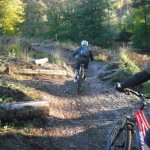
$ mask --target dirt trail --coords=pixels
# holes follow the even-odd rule
[[[103,81],[99,80],[96,76],[97,72],[105,66],[105,63],[95,62],[91,62],[89,66],[88,73],[88,77],[84,84],[82,93],[79,96],[77,93],[76,85],[73,81],[73,73],[68,77],[64,78],[44,80],[31,82],[36,85],[37,89],[41,91],[41,96],[44,100],[48,100],[50,103],[50,116],[44,125],[45,135],[52,138],[53,148],[49,148],[52,150],[105,150],[106,143],[106,139],[108,135],[110,127],[115,120],[125,114],[132,113],[130,108],[134,106],[135,102],[128,97],[115,91],[114,89],[114,85],[109,86]],[[67,61],[71,61],[71,52],[64,51],[64,55]],[[41,51],[45,48],[40,47]]]
[[[61,150],[101,150],[105,149],[106,141],[106,136],[108,135],[109,127],[113,120],[114,120],[122,114],[126,112],[128,108],[128,104],[126,100],[127,99],[120,101],[120,95],[114,91],[113,87],[108,87],[99,80],[96,76],[97,71],[102,68],[104,64],[96,62],[92,62],[89,67],[89,76],[86,81],[82,93],[78,96],[75,84],[73,82],[73,78],[67,79],[64,81],[64,85],[59,85],[60,87],[59,94],[63,96],[59,96],[50,102],[50,115],[54,117],[53,124],[50,128],[49,134],[53,137],[55,137],[55,140],[58,146]],[[64,92],[64,94],[61,93]]]
[[[96,76],[98,71],[102,70],[106,64],[99,62],[91,62],[89,66],[87,79],[84,84],[83,89],[80,95],[77,92],[76,83],[73,82],[74,75],[72,71],[72,65],[74,61],[72,58],[72,52],[68,50],[62,50],[62,54],[66,65],[52,65],[53,68],[57,67],[66,69],[68,73],[67,77],[52,78],[52,77],[44,75],[28,77],[25,78],[23,77],[15,79],[10,76],[4,74],[0,76],[0,80],[4,83],[6,81],[12,83],[18,83],[27,87],[32,87],[38,94],[39,100],[45,100],[49,101],[50,107],[49,118],[44,119],[40,119],[36,118],[32,120],[24,120],[13,123],[14,128],[10,129],[8,125],[4,125],[5,129],[0,132],[0,149],[5,150],[64,150],[105,150],[106,145],[106,141],[110,128],[116,119],[126,114],[131,114],[132,110],[131,107],[134,108],[137,106],[137,101],[132,100],[132,102],[130,97],[124,94],[116,92],[113,85],[107,84],[106,81],[102,81]],[[56,49],[53,44],[40,44],[35,46],[35,50],[47,51],[50,52]],[[19,94],[21,95],[18,99],[24,98],[27,99],[26,95],[22,95],[22,93]],[[4,90],[8,93],[9,87]],[[48,69],[51,64],[48,64]]]

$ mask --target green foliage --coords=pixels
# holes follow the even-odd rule
[[[133,33],[135,33],[132,39],[133,43],[133,46],[139,49],[141,49],[140,52],[142,50],[146,52],[148,52],[148,50],[150,46],[150,32],[148,29],[146,35],[145,33],[145,24],[143,23],[139,23],[135,28],[135,32]]]
[[[75,28],[74,27],[74,31],[72,31],[73,35],[75,34],[76,37],[77,38],[78,38],[77,40],[85,38],[86,39],[91,43],[94,44],[106,46],[109,42],[110,40],[113,41],[113,38],[114,32],[112,32],[117,30],[113,30],[114,22],[111,21],[114,20],[115,14],[112,10],[113,10],[109,4],[109,2],[108,1],[90,0],[86,1],[82,0],[78,6],[76,7],[74,15],[75,15],[74,20],[72,20],[72,23]],[[78,24],[77,26],[75,25]],[[111,23],[111,28],[110,26]],[[77,34],[78,32],[78,35],[76,35]]]
[[[10,97],[3,97],[1,98],[0,99],[0,103],[9,103],[13,101],[14,100]]]
[[[23,16],[24,14],[24,5],[22,1],[20,0],[3,0],[1,1],[0,2],[0,34],[12,35],[16,33],[17,31],[18,33],[19,27],[18,29],[18,24],[22,23],[24,20]]]
[[[136,73],[140,71],[140,69],[128,56],[127,51],[128,53],[128,48],[121,48],[119,49],[120,53],[120,57],[119,55],[120,58],[117,64],[116,62],[113,66],[113,64],[110,64],[110,67],[109,65],[107,68],[111,69],[110,68],[111,65],[111,68],[112,68],[112,66],[116,68],[119,68],[120,70],[120,72],[111,79],[111,82],[121,82],[125,80],[130,76],[131,76]]]
[[[109,1],[89,0],[88,1],[82,0],[78,3],[75,1],[68,1],[64,0],[64,1],[61,0],[57,1],[51,0],[51,2],[47,10],[47,21],[46,23],[48,27],[47,37],[51,38],[57,41],[58,40],[66,40],[70,39],[70,40],[78,42],[84,39],[87,39],[92,44],[94,44],[106,46],[110,45],[114,41],[116,34],[117,29],[116,26],[117,21],[116,17],[116,13],[113,8]]]
[[[102,54],[98,54],[100,55],[94,57],[94,60],[97,61],[102,62],[106,62],[107,60],[107,56]]]
[[[146,82],[139,87],[139,88],[140,93],[147,94],[145,95],[150,96],[150,90],[149,89],[150,85],[150,81]]]
[[[141,5],[135,8],[131,8],[130,4],[131,0],[126,1],[122,0],[121,1],[105,0],[79,0],[81,1],[73,0],[57,0],[43,1],[29,0],[25,0],[23,4],[21,0],[2,0],[0,3],[0,34],[5,34],[10,35],[18,33],[24,36],[30,37],[47,38],[57,41],[71,40],[72,41],[79,42],[84,39],[88,40],[90,44],[95,45],[99,45],[103,47],[108,47],[110,48],[117,37],[120,31],[124,29],[129,32],[134,34],[133,35],[132,41],[134,46],[143,50],[148,51],[150,44],[150,5],[141,1]]]
[[[66,30],[61,30],[62,26],[61,24],[63,24],[63,18],[64,12],[65,10],[63,6],[64,6],[64,2],[63,4],[62,0],[56,0],[58,1],[52,0],[50,6],[50,7],[47,12],[47,17],[48,21],[47,22],[49,30],[50,31],[48,36],[53,39],[57,41],[62,33],[60,33]]]
[[[1,7],[5,5],[8,11],[12,13],[11,17],[13,21],[15,20],[14,24],[11,22],[8,23],[8,25],[12,27],[7,27],[7,31],[6,30],[6,23],[2,22],[5,26],[0,27],[1,32],[3,32],[14,31],[8,34],[12,34],[18,30],[20,30],[19,34],[20,32],[24,36],[33,37],[50,38],[57,41],[60,40],[70,40],[78,42],[84,39],[86,39],[92,44],[100,45],[110,47],[115,38],[117,34],[117,22],[116,13],[112,4],[109,0],[101,0],[103,1],[95,0],[81,0],[80,2],[68,0],[59,0],[41,1],[29,0],[25,1],[24,5],[20,5],[18,4],[20,0],[12,0],[21,7],[18,11],[16,6],[16,9],[19,15],[17,19],[15,15],[18,15],[12,12],[12,8],[8,6],[10,6],[10,0],[6,0],[1,3]],[[2,15],[2,20],[5,21],[8,19]],[[5,14],[5,12],[0,11],[0,14]],[[8,13],[7,17],[10,16]],[[10,28],[13,30],[8,30]]]
[[[124,70],[122,71],[126,74],[129,74],[130,75],[135,73],[139,71],[140,71],[139,67],[133,62],[130,60],[126,52],[127,52],[128,49],[124,48],[120,48],[120,54],[121,60],[120,58],[120,63],[119,67]]]
[[[34,126],[31,122],[27,122],[24,126],[25,129],[29,129],[34,127]]]
[[[7,49],[7,53],[8,57],[15,58],[16,57],[20,57],[28,61],[31,60],[31,53],[26,50],[23,50],[23,47],[22,47],[20,42],[16,43],[13,43],[8,45]]]
[[[51,53],[50,61],[53,63],[58,64],[62,62],[62,55],[60,50],[56,50]]]
[[[38,59],[48,57],[50,57],[50,53],[49,52],[39,51],[33,51],[31,55],[33,58]]]
[[[28,0],[25,8],[25,14],[24,19],[25,19],[21,26],[20,25],[22,33],[22,34],[26,36],[32,37],[39,36],[43,36],[43,34],[46,34],[48,27],[47,28],[46,23],[47,19],[46,12],[47,7],[44,2],[40,1],[30,0]]]
[[[22,53],[20,44],[19,43],[16,43],[8,45],[8,49],[7,47],[8,51],[8,56],[10,57],[14,57],[21,56]]]
[[[132,42],[133,42],[133,46],[137,48],[142,50],[143,51],[147,52],[149,51],[150,43],[150,5],[145,3],[142,3],[142,0],[141,3],[135,7],[131,13],[130,17],[127,19],[130,20],[130,21],[127,26],[130,31],[132,31],[133,35]]]

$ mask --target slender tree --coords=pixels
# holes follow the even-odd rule
[[[46,12],[47,8],[44,2],[40,1],[32,0],[28,0],[26,4],[25,11],[25,20],[22,24],[21,28],[22,28],[23,35],[25,35],[33,37],[41,35],[45,33],[46,33],[47,28],[45,24],[46,24],[47,19]]]
[[[133,9],[132,13],[130,17],[130,20],[132,20],[130,24],[128,26],[129,29],[132,30],[133,34],[134,35],[132,39],[134,47],[138,48],[147,52],[148,52],[148,50],[150,46],[150,2],[149,2],[146,0],[142,0],[140,1],[134,0],[133,6],[134,10]]]

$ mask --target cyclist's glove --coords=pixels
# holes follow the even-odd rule
[[[120,83],[117,83],[115,89],[120,92],[124,92],[124,89]]]

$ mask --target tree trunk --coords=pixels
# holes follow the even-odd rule
[[[4,121],[16,119],[29,119],[36,118],[45,117],[49,115],[49,102],[47,101],[31,101],[33,102],[21,103],[23,102],[19,103],[11,103],[1,104],[0,107],[0,120]]]

